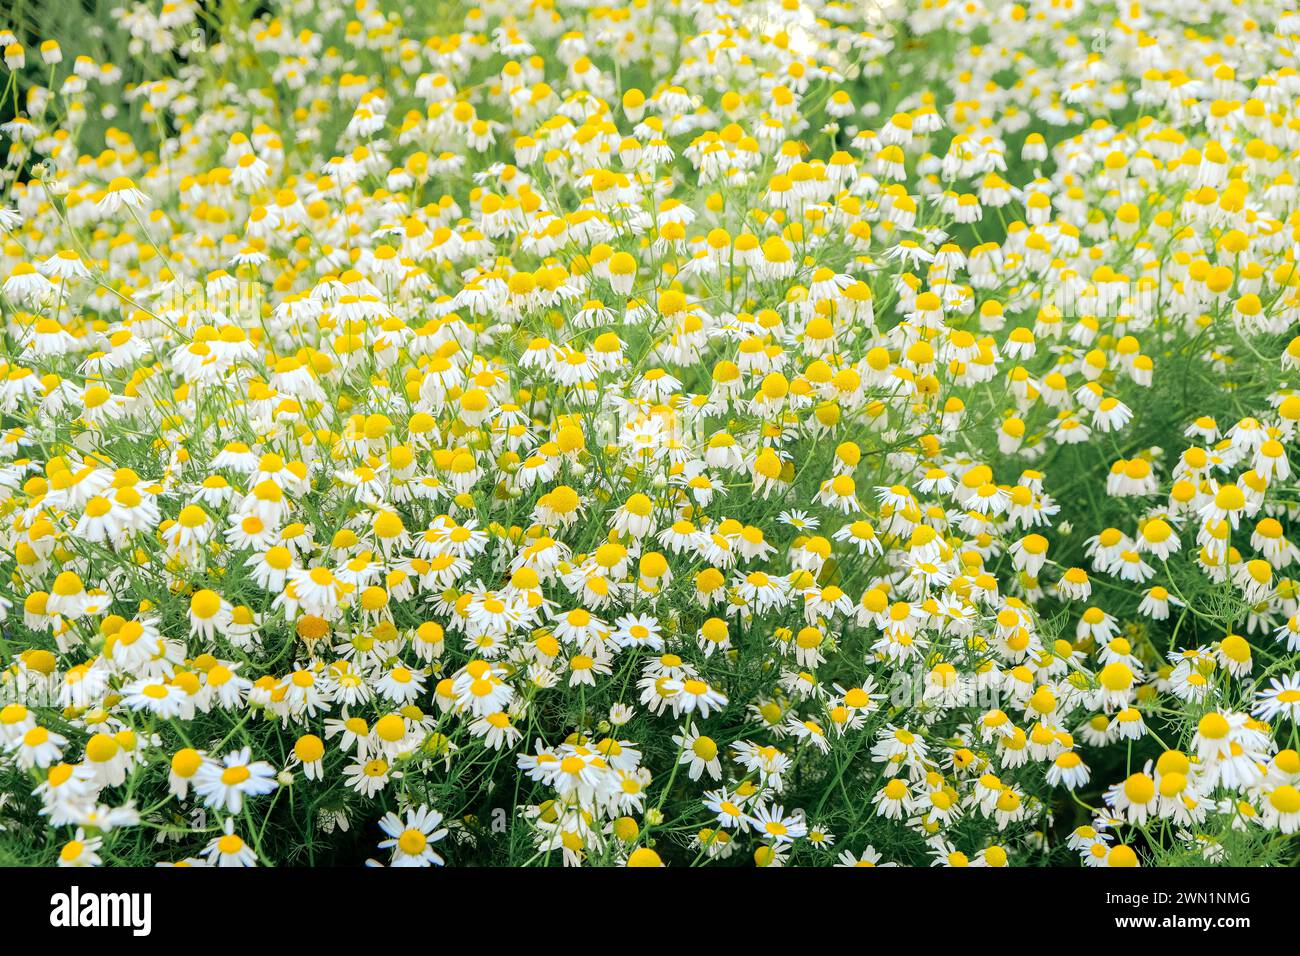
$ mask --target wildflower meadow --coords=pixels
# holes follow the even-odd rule
[[[1292,466],[1300,408],[1300,12],[1272,0],[436,0],[6,0],[0,28],[0,864],[46,866],[1174,867],[1295,865],[1300,844],[1300,480]]]

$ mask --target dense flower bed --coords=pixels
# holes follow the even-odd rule
[[[1300,822],[1300,585],[1296,581],[1298,391],[1300,15],[1273,3],[732,0],[419,4],[290,0],[254,17],[239,5],[150,0],[78,24],[51,2],[0,30],[6,68],[0,307],[0,863],[118,864],[1071,865],[1290,863]]]

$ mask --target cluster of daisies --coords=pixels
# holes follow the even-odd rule
[[[1118,866],[1293,861],[1300,824],[1300,580],[1300,485],[1289,461],[1300,420],[1300,214],[1300,14],[1263,1],[719,0],[442,4],[289,0],[248,21],[191,0],[132,0],[80,51],[0,25],[7,151],[0,192],[0,862],[196,865],[385,864]]]

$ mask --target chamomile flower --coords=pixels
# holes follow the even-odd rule
[[[264,761],[253,761],[250,747],[232,751],[219,761],[206,760],[194,775],[194,788],[208,805],[236,815],[243,809],[245,798],[265,795],[278,787],[273,766]]]
[[[425,806],[418,806],[406,812],[404,818],[390,812],[380,820],[379,826],[389,837],[379,843],[380,849],[393,849],[391,865],[401,867],[440,866],[445,862],[442,856],[433,850],[433,845],[446,837],[449,831],[441,825],[443,821],[442,814]]]

